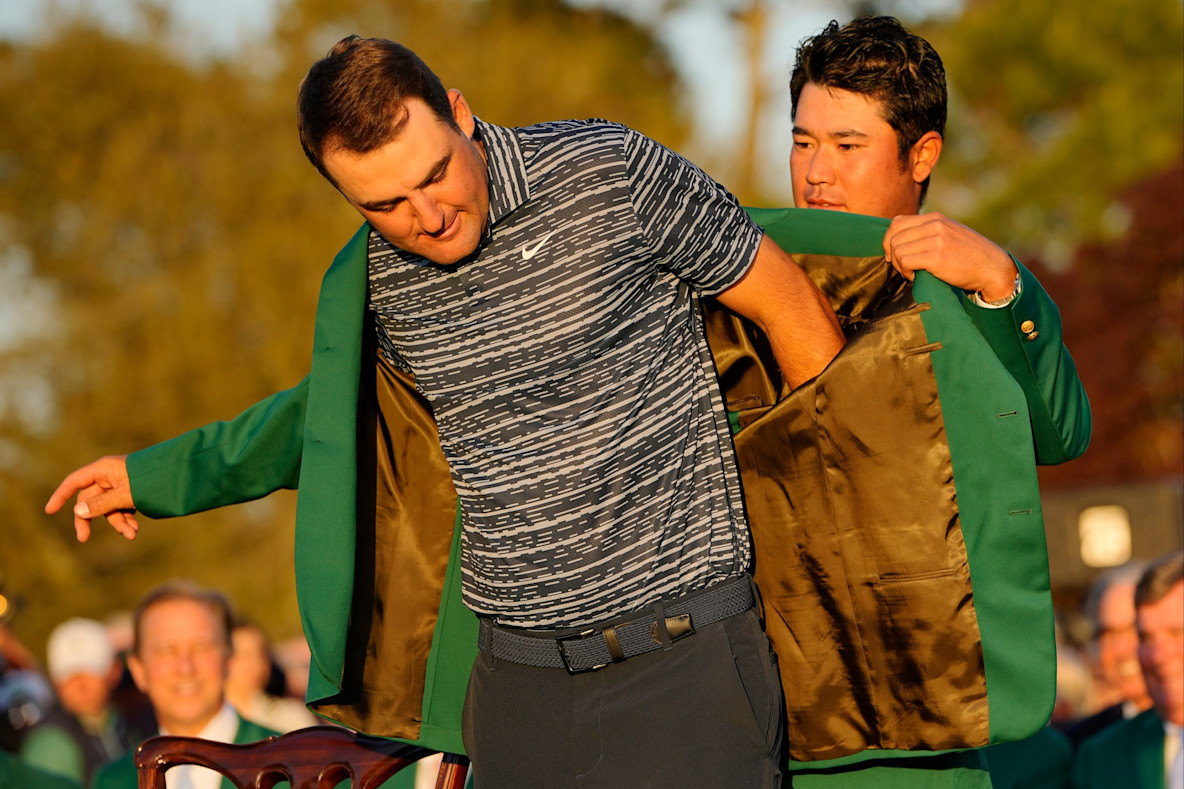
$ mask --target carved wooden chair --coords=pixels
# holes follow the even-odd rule
[[[157,736],[144,742],[135,753],[139,789],[165,789],[165,771],[173,766],[187,764],[198,765],[218,771],[240,789],[269,789],[286,780],[293,789],[332,789],[345,779],[352,779],[351,789],[376,789],[396,772],[435,752],[428,749],[358,734],[346,729],[330,726],[314,726],[246,745],[228,744],[187,737]],[[437,789],[462,789],[468,770],[468,758],[453,754],[444,754],[435,785]]]

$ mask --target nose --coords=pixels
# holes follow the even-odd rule
[[[445,226],[445,213],[441,204],[425,192],[420,191],[408,197],[408,202],[422,231],[429,235],[435,235],[441,232]]]
[[[195,657],[189,649],[182,649],[177,652],[176,666],[177,672],[183,675],[191,675],[194,671],[195,661]]]
[[[834,171],[825,152],[821,148],[817,148],[809,157],[809,164],[806,173],[806,179],[809,184],[823,184],[832,182]]]

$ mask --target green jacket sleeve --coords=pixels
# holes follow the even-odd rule
[[[178,516],[259,498],[279,489],[297,487],[301,464],[308,386],[307,376],[300,384],[257,403],[232,420],[212,423],[130,455],[127,462],[133,500],[138,510],[151,517]]]
[[[1088,445],[1092,424],[1089,402],[1070,355],[1062,340],[1062,326],[1058,308],[1034,275],[1016,260],[1022,283],[1020,296],[1007,308],[993,309],[978,306],[965,297],[962,301],[976,327],[1023,390],[1028,406],[1038,464],[1050,465],[1080,457]]]
[[[1081,456],[1088,444],[1092,427],[1089,402],[1070,355],[1063,342],[1060,312],[1037,278],[1017,260],[1022,285],[1020,296],[1007,308],[993,309],[977,306],[959,288],[962,306],[993,351],[1023,390],[1030,415],[1037,462],[1049,466]],[[882,256],[882,238],[889,223],[883,219],[833,212],[820,216],[811,209],[745,209],[787,251],[798,254]]]

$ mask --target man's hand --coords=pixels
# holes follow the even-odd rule
[[[126,461],[126,456],[107,456],[76,470],[67,476],[51,496],[45,507],[45,513],[52,514],[58,512],[76,492],[79,496],[73,510],[77,539],[81,542],[87,541],[91,533],[91,520],[105,515],[113,528],[129,540],[134,539],[139,529],[139,524],[134,516],[135,508],[132,499]]]
[[[1008,254],[988,239],[967,227],[941,214],[899,216],[893,219],[884,237],[884,252],[890,264],[911,282],[916,271],[925,270],[952,286],[978,293],[986,302],[1004,299],[1013,292],[1017,268]]]

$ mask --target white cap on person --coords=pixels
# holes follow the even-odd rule
[[[73,618],[57,626],[50,635],[47,648],[48,673],[54,682],[60,682],[76,674],[85,672],[105,676],[110,670],[116,655],[106,628],[102,623],[89,619]]]

